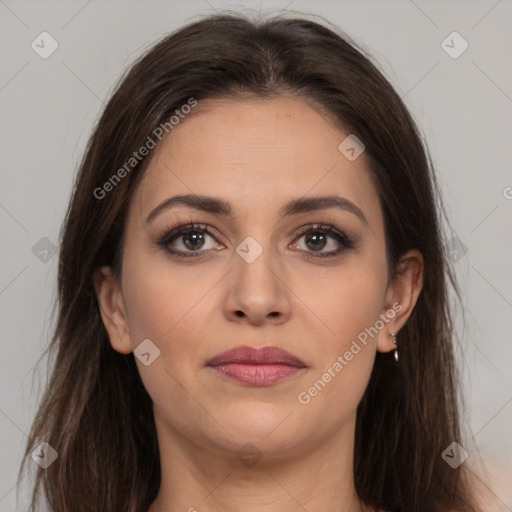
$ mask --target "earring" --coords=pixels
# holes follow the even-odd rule
[[[118,343],[121,344],[122,342],[120,336],[118,336]]]
[[[398,362],[398,354],[397,339],[397,335],[394,333],[390,333],[391,337],[392,336],[394,344],[395,344],[394,357],[395,361]]]

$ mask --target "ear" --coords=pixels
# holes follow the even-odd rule
[[[385,328],[380,331],[377,342],[377,350],[380,352],[388,352],[396,349],[391,333],[397,334],[399,340],[399,332],[410,316],[415,306],[423,285],[423,278],[424,262],[422,254],[417,250],[410,250],[401,257],[397,265],[397,270],[395,278],[389,284],[386,293],[382,312],[387,320]]]
[[[122,293],[117,278],[113,273],[111,267],[105,266],[95,272],[93,281],[102,320],[109,336],[111,346],[119,353],[126,354],[132,352],[131,342],[129,334],[127,319],[125,308],[122,298]]]

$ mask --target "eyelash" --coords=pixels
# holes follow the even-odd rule
[[[345,234],[336,230],[333,226],[321,223],[310,226],[307,226],[299,231],[296,237],[297,240],[306,234],[311,233],[319,233],[334,238],[341,246],[334,251],[323,253],[311,251],[306,252],[304,256],[316,259],[319,258],[327,258],[336,257],[345,250],[354,248],[354,241]],[[170,227],[166,229],[164,235],[157,240],[157,244],[169,253],[174,256],[187,258],[192,257],[199,257],[203,255],[205,251],[200,249],[196,251],[185,251],[187,252],[173,250],[169,248],[169,244],[181,236],[194,233],[207,234],[213,238],[216,238],[207,227],[201,227],[199,224],[191,223],[174,228]]]

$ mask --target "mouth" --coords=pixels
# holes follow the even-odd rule
[[[253,386],[266,386],[295,375],[308,367],[297,357],[277,347],[269,347],[257,348],[241,346],[218,355],[208,361],[206,366],[210,367],[223,377],[245,384]]]

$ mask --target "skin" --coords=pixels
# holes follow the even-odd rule
[[[356,410],[370,377],[376,351],[387,352],[395,349],[390,332],[399,332],[414,307],[422,285],[423,260],[418,250],[402,255],[400,279],[391,282],[387,273],[383,219],[377,194],[368,173],[364,154],[350,162],[337,148],[347,135],[311,105],[291,95],[270,99],[206,100],[199,104],[154,151],[150,164],[129,206],[121,277],[104,266],[94,278],[103,321],[115,350],[128,355],[146,338],[160,349],[160,355],[148,367],[136,359],[143,383],[153,400],[162,469],[162,486],[149,511],[290,511],[319,510],[336,512],[365,510],[355,492],[352,467]],[[264,387],[254,387],[229,380],[205,365],[209,358],[239,345],[278,346],[299,357],[308,366],[293,376]],[[402,308],[307,405],[299,403],[298,394],[308,390],[365,329],[372,325],[398,302]],[[214,237],[205,234],[202,256],[187,258],[172,257],[156,242],[170,224],[183,225],[192,222],[208,226]],[[315,258],[315,246],[306,243],[306,236],[296,234],[299,227],[325,223],[355,239],[355,246],[331,258]],[[333,208],[281,217],[278,209],[291,198],[336,195],[350,200],[363,212],[366,222],[351,212]],[[232,216],[222,216],[179,205],[162,211],[148,223],[147,215],[169,196],[193,193],[218,197],[232,204]],[[253,237],[264,250],[256,260],[248,264],[235,250],[247,236]],[[246,443],[252,443],[262,458],[249,467],[236,455]],[[194,242],[181,234],[170,247],[190,254]],[[334,252],[340,244],[330,236],[318,252]]]

